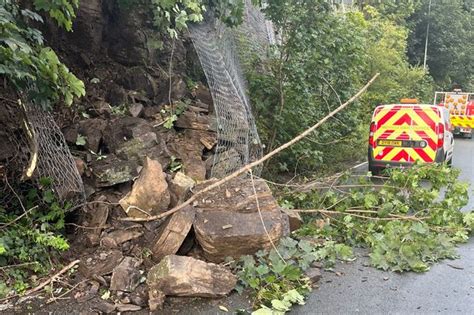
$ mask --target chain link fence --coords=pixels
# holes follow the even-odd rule
[[[250,52],[262,55],[274,41],[273,31],[270,23],[266,21],[262,12],[251,4],[250,0],[246,0],[243,23],[238,28],[230,28],[220,21],[212,16],[207,16],[204,23],[190,26],[190,35],[207,79],[208,84],[213,100],[217,123],[217,146],[210,177],[221,178],[261,157],[263,152],[247,92],[246,82],[241,65],[241,61]],[[260,173],[261,169],[255,169],[256,174]]]

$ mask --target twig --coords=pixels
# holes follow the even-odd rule
[[[23,263],[11,265],[7,265],[7,266],[0,267],[0,270],[4,270],[5,269],[21,267],[31,265],[37,264],[37,262],[26,262],[28,263]]]
[[[13,220],[7,223],[1,223],[0,230],[5,228],[13,224],[19,220],[23,217],[28,215],[31,212],[37,208],[38,208],[38,205],[35,206],[26,211],[22,214],[17,217]]]
[[[394,221],[398,220],[417,221],[421,221],[430,217],[424,217],[404,216],[392,214],[388,214],[389,218],[383,218],[366,216],[357,214],[358,213],[362,213],[377,214],[377,211],[363,210],[350,209],[345,211],[336,211],[324,209],[292,209],[291,211],[302,213],[313,213],[330,214],[345,215],[349,215],[360,218],[373,220],[380,221]]]
[[[261,158],[243,167],[229,175],[208,186],[202,190],[199,191],[186,201],[168,211],[161,214],[152,216],[148,218],[121,218],[122,221],[144,222],[157,220],[168,216],[181,210],[194,202],[201,195],[220,186],[228,181],[241,175],[247,172],[251,169],[270,159],[277,154],[298,142],[310,134],[332,117],[341,111],[350,104],[360,97],[375,80],[380,75],[377,73],[360,91],[353,96],[345,103],[340,106],[326,116],[314,125],[293,139],[272,151]]]
[[[47,304],[49,304],[56,301],[57,300],[63,298],[63,297],[71,292],[77,288],[78,286],[87,281],[89,281],[89,279],[84,279],[86,280],[81,281],[70,288],[70,289],[66,291],[62,294],[57,297],[50,298],[46,303]]]
[[[36,287],[30,290],[25,293],[25,296],[30,295],[41,290],[42,289],[57,278],[72,268],[80,262],[80,260],[75,260],[66,266],[57,273]]]
[[[172,65],[174,55],[175,45],[175,38],[173,38],[172,43],[172,47],[170,57],[169,66],[169,70],[168,74],[169,78],[169,85],[168,96],[169,104],[171,108],[171,115],[175,114],[174,113],[173,105],[172,100],[172,68],[173,70]]]
[[[4,176],[4,180],[9,189],[10,189],[15,196],[19,202],[20,206],[25,214],[28,212],[25,207],[20,197],[9,183],[7,177],[8,176]]]
[[[265,224],[261,211],[258,197],[254,181],[254,178],[253,173],[251,168],[249,171],[253,190],[255,198],[257,208],[260,219],[267,237],[269,240],[273,248],[280,258],[285,264],[287,264],[285,260],[280,253],[274,243],[265,225]]]

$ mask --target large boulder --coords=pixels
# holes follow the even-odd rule
[[[236,277],[228,270],[225,267],[184,256],[169,255],[162,259],[160,263],[152,267],[148,273],[147,282],[150,291],[156,291],[161,292],[167,296],[206,297],[221,297],[227,295],[236,285]]]
[[[287,218],[283,217],[279,207],[266,183],[262,180],[251,180],[247,178],[236,178],[223,185],[204,194],[194,205],[196,212],[196,218],[193,226],[197,241],[202,247],[204,257],[213,262],[223,262],[227,256],[237,258],[243,255],[253,254],[260,250],[270,248],[272,242],[277,243],[283,234]],[[203,189],[215,181],[209,181],[198,186],[196,190]]]
[[[143,169],[141,171],[139,177],[134,184],[131,191],[123,198],[119,202],[123,209],[124,209],[128,216],[144,218],[161,212],[167,209],[170,203],[170,196],[167,183],[161,165],[158,161],[147,158],[146,157]]]

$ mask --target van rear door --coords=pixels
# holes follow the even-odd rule
[[[406,105],[389,105],[378,107],[374,113],[374,119],[373,158],[379,161],[407,163],[411,163],[418,161],[429,163],[435,161],[438,144],[438,126],[441,120],[439,110],[434,106]]]

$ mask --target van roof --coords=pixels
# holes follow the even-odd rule
[[[382,105],[378,105],[377,108],[380,107],[396,107],[394,106],[401,107],[434,107],[438,108],[438,106],[430,104],[380,104]]]

